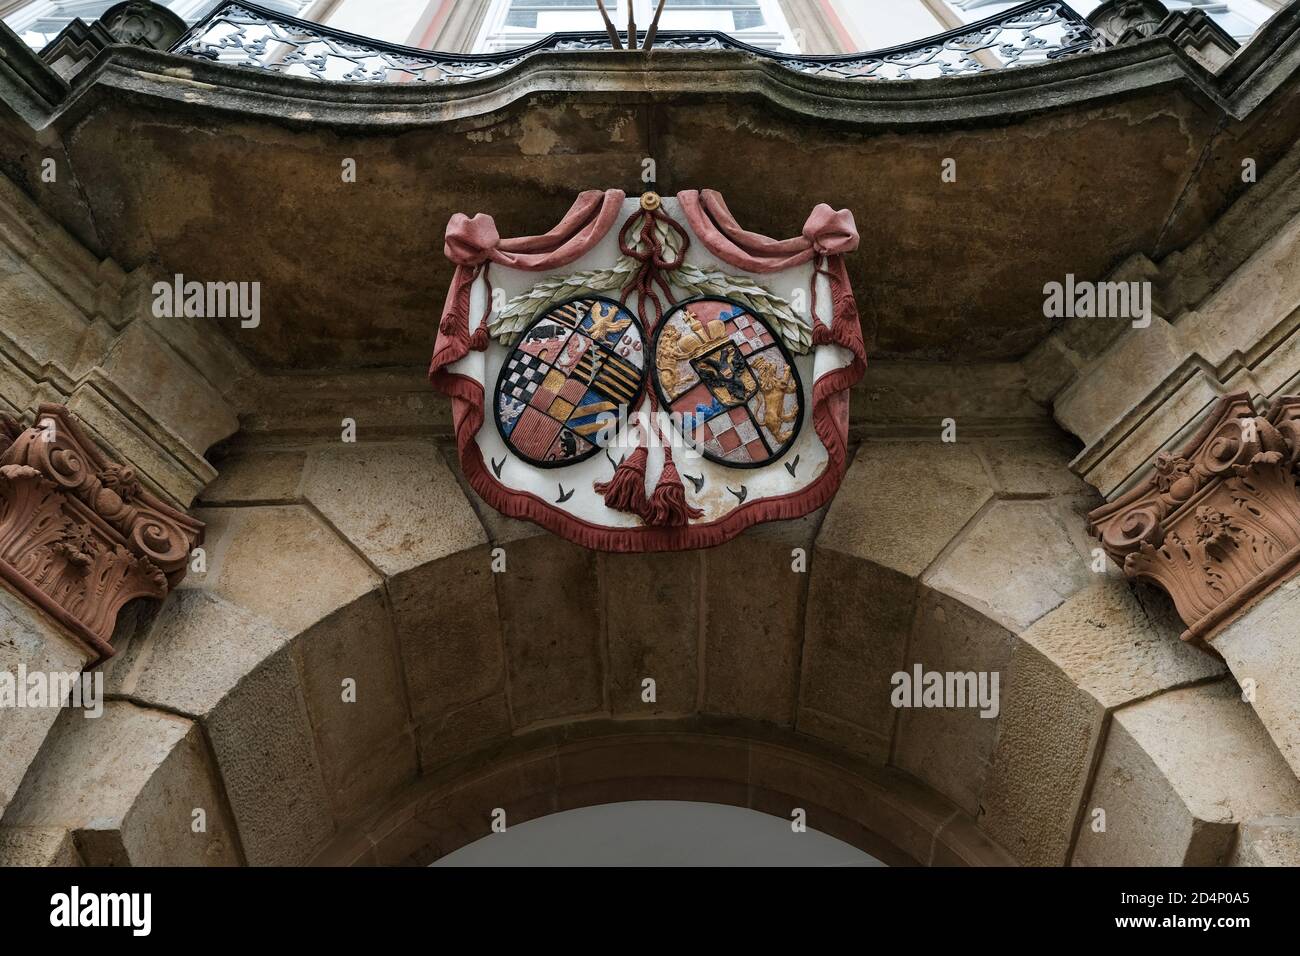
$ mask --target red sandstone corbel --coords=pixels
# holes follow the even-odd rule
[[[1148,479],[1121,498],[1089,513],[1089,528],[1128,577],[1152,582],[1170,594],[1187,629],[1181,637],[1208,650],[1215,635],[1236,616],[1300,570],[1300,491],[1297,487],[1297,463],[1300,458],[1300,395],[1276,399],[1266,415],[1257,415],[1247,392],[1222,397],[1198,433],[1179,454],[1160,453]]]
[[[40,406],[34,426],[27,428],[8,416],[0,417],[0,578],[67,628],[101,659],[113,655],[110,641],[119,610],[136,597],[163,598],[184,576],[192,549],[202,541],[203,524],[161,502],[142,488],[132,468],[107,459],[78,426],[65,406],[47,404]]]

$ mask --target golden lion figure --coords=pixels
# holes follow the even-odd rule
[[[689,356],[680,347],[680,331],[674,326],[670,324],[664,326],[656,357],[656,364],[661,385],[666,394],[674,397],[679,379],[678,363]]]
[[[752,366],[759,376],[759,392],[763,400],[763,412],[760,423],[774,436],[779,444],[785,444],[791,437],[792,429],[782,427],[798,418],[798,408],[788,414],[784,413],[785,396],[796,392],[797,386],[794,381],[788,366],[782,368],[780,373],[772,362],[765,358],[759,357],[752,361]]]

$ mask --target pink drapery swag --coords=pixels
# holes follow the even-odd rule
[[[444,253],[456,267],[443,311],[429,374],[434,387],[452,399],[454,427],[460,462],[471,487],[490,505],[507,516],[529,520],[584,547],[617,552],[676,550],[718,545],[758,522],[799,518],[832,499],[847,468],[848,392],[864,373],[866,358],[859,320],[843,257],[857,248],[859,239],[852,213],[819,203],[809,216],[799,236],[779,241],[741,228],[716,190],[684,191],[676,196],[690,234],[671,224],[683,236],[681,259],[693,240],[722,262],[757,276],[808,265],[810,270],[813,349],[834,346],[847,350],[847,359],[834,362],[813,381],[811,423],[827,454],[827,467],[810,484],[792,491],[742,502],[721,517],[701,521],[702,511],[691,506],[666,442],[662,467],[654,492],[646,494],[646,449],[643,441],[617,466],[611,480],[594,485],[612,515],[622,512],[637,515],[637,527],[611,526],[581,517],[530,491],[509,487],[488,467],[477,439],[494,399],[486,382],[452,367],[470,354],[494,348],[487,329],[492,308],[491,266],[542,274],[571,265],[595,248],[613,228],[621,228],[620,245],[626,247],[626,234],[655,235],[637,217],[664,215],[646,203],[628,217],[622,190],[593,190],[582,192],[562,220],[544,235],[502,239],[491,216],[454,214],[447,228]],[[629,294],[643,301],[649,290],[668,288],[659,267],[673,268],[656,244],[626,288],[613,295],[627,305]],[[471,291],[480,278],[486,282],[485,308],[472,334]],[[659,302],[648,310],[637,301],[647,335],[675,302]],[[825,278],[830,290],[830,324],[818,318],[817,277]],[[652,407],[658,408],[653,384],[646,389]]]

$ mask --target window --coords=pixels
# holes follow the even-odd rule
[[[1164,0],[1166,7],[1173,11],[1197,8],[1203,10],[1222,28],[1240,42],[1245,43],[1264,21],[1276,11],[1258,0]],[[950,5],[968,22],[986,17],[1013,7],[1016,3],[1005,0],[949,0]],[[1070,0],[1070,5],[1080,14],[1086,16],[1101,5],[1101,0]]]
[[[483,52],[496,52],[526,46],[554,32],[582,32],[603,31],[603,24],[593,0],[492,0],[474,48]],[[660,30],[718,31],[733,35],[743,41],[766,49],[795,51],[792,33],[781,9],[779,0],[668,0],[660,22]],[[619,31],[626,30],[629,12],[633,12],[639,29],[644,31],[653,18],[657,0],[606,0],[606,7]]]

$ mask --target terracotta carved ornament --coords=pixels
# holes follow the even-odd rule
[[[0,417],[0,578],[57,620],[101,659],[113,655],[110,641],[118,613],[127,602],[137,597],[163,598],[184,575],[193,548],[202,541],[203,524],[161,502],[143,489],[132,468],[110,461],[89,440],[62,405],[41,405],[34,426],[27,428],[8,416]]]
[[[1222,397],[1201,429],[1180,454],[1160,453],[1149,479],[1129,493],[1089,514],[1090,529],[1129,577],[1153,582],[1170,594],[1187,629],[1181,637],[1207,649],[1215,634],[1247,607],[1300,570],[1300,492],[1297,488],[1297,461],[1300,457],[1300,395],[1276,399],[1265,415],[1257,415],[1247,392]]]

